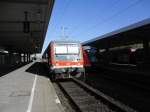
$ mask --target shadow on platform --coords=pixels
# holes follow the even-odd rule
[[[0,77],[1,77],[8,74],[9,73],[17,69],[18,69],[23,66],[29,63],[19,63],[17,64],[1,64],[0,67]]]
[[[31,73],[42,76],[49,77],[48,75],[48,71],[44,63],[40,62],[37,62],[35,63],[25,71]]]

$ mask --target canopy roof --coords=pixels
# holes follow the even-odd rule
[[[103,49],[108,48],[116,47],[118,46],[129,45],[133,44],[142,43],[145,38],[148,41],[150,41],[150,18],[149,18],[147,19],[146,19],[137,23],[131,25],[120,29],[106,34],[93,39],[87,41],[82,43],[84,46],[88,45],[99,48]]]
[[[14,52],[29,53],[40,53],[42,49],[46,33],[51,14],[53,8],[54,2],[54,0],[0,0],[0,16],[1,14],[0,21],[0,47],[6,50]]]

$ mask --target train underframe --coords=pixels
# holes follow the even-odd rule
[[[65,66],[64,68],[60,68],[50,69],[51,77],[52,80],[55,81],[58,79],[65,79],[72,78],[76,78],[80,79],[84,81],[85,79],[85,72],[84,68],[78,67],[68,67],[66,68]]]

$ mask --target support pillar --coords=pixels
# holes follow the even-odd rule
[[[27,63],[27,54],[25,54],[25,57]]]
[[[26,62],[26,54],[24,53],[23,59],[24,57],[24,62]]]
[[[29,62],[29,54],[27,54],[27,62]]]
[[[27,53],[27,63],[28,61],[28,57],[29,57]]]
[[[20,52],[18,55],[19,56],[19,60],[18,60],[20,64],[22,61],[22,57]]]
[[[29,63],[31,60],[31,55],[29,53]]]
[[[143,57],[144,55],[143,59],[143,63],[141,63],[138,65],[139,69],[144,70],[149,70],[150,66],[150,52],[149,43],[149,39],[148,38],[144,38],[143,41]]]
[[[150,55],[149,44],[149,40],[148,39],[144,39],[143,41],[143,45],[144,55],[144,63],[150,64]]]
[[[105,50],[106,50],[106,54],[105,58],[104,62],[105,60],[105,64],[109,64],[110,62],[110,57],[111,59],[110,54],[108,46]]]
[[[21,52],[21,62],[24,62],[23,54]]]
[[[12,56],[13,56],[12,52],[9,52],[9,56],[8,61],[9,64],[12,64]]]

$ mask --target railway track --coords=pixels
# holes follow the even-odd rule
[[[58,84],[59,86],[68,97],[72,103],[76,108],[77,111],[80,112],[136,112],[135,110],[117,101],[110,97],[95,89],[94,89],[88,85],[76,79],[71,79],[71,80],[60,82],[59,80]]]
[[[103,78],[117,82],[119,83],[117,84],[122,84],[134,87],[135,88],[148,92],[150,92],[150,85],[149,87],[150,83],[149,80],[150,78],[148,74],[148,73],[145,72],[145,74],[141,72],[133,71],[132,70],[128,68],[120,69],[122,67],[115,68],[111,67],[113,68],[109,68],[105,67],[106,68],[101,67],[100,69],[104,70],[103,71],[100,76],[99,78]],[[93,71],[97,74],[99,74],[98,71],[99,73],[98,69],[97,71]]]
[[[124,79],[117,77],[115,77],[115,78],[111,76],[103,75],[104,76],[101,75],[102,78],[103,76],[103,78],[117,82],[120,84],[122,84],[134,87],[135,88],[148,92],[150,92],[149,84],[145,85],[147,84],[143,85],[145,84],[142,84],[142,82],[139,82],[135,80],[129,79],[125,79],[124,77]],[[143,83],[144,83],[144,82],[143,81]]]

